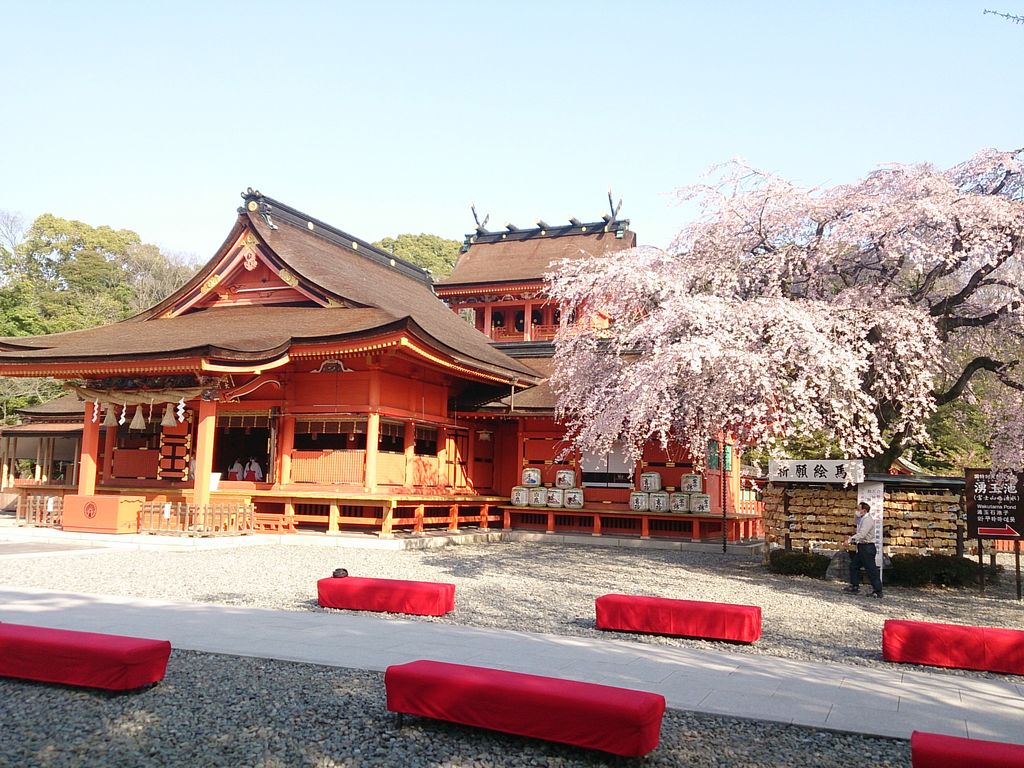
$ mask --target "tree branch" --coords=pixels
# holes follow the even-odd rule
[[[982,356],[976,358],[966,365],[957,380],[944,392],[933,391],[932,394],[937,406],[942,406],[959,398],[975,373],[982,370],[989,371],[998,375],[1007,368],[1016,366],[1019,361],[1013,361],[1007,362],[999,361],[987,356]]]
[[[1021,304],[1019,301],[1014,301],[994,312],[985,315],[972,317],[962,317],[954,318],[942,323],[942,329],[947,332],[958,328],[967,327],[983,327],[996,321],[1010,312],[1020,308]]]
[[[1000,253],[999,257],[995,263],[986,264],[979,268],[970,278],[962,289],[956,294],[945,298],[931,307],[930,314],[934,317],[946,315],[954,308],[965,302],[980,286],[985,278],[1001,266],[1015,251],[1019,244],[1019,239],[1015,238],[1011,246]]]

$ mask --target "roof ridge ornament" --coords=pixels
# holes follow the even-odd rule
[[[484,219],[481,223],[474,203],[471,203],[471,211],[476,225],[475,229],[478,234],[487,234],[486,225],[488,223],[490,216],[489,214],[485,215]]]
[[[275,230],[278,228],[271,218],[272,207],[268,204],[259,190],[248,186],[246,191],[240,195],[246,202],[244,210],[254,213],[258,213],[263,219],[270,229]]]

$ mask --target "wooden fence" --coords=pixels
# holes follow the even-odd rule
[[[182,502],[171,503],[147,502],[142,505],[140,517],[140,533],[193,537],[242,535],[253,533],[255,526],[255,506],[235,503],[212,504],[199,506]]]
[[[19,498],[16,513],[16,525],[54,528],[60,527],[63,505],[63,498],[59,496],[26,495]]]

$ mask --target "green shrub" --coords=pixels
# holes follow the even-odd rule
[[[949,555],[893,555],[891,565],[885,572],[886,582],[915,587],[930,585],[961,587],[977,583],[977,563],[966,558]],[[998,575],[999,567],[993,568],[986,566],[986,578],[991,579]]]
[[[790,575],[803,575],[815,578],[824,579],[831,558],[820,554],[778,549],[769,553],[769,570],[775,573]]]

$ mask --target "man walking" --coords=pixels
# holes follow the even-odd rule
[[[876,524],[868,503],[860,502],[857,509],[856,518],[856,532],[849,538],[848,543],[856,545],[856,551],[851,553],[849,575],[850,584],[843,590],[855,594],[859,592],[860,584],[860,569],[863,567],[867,574],[873,590],[870,596],[879,599],[883,597],[882,586],[876,562],[875,528]]]

